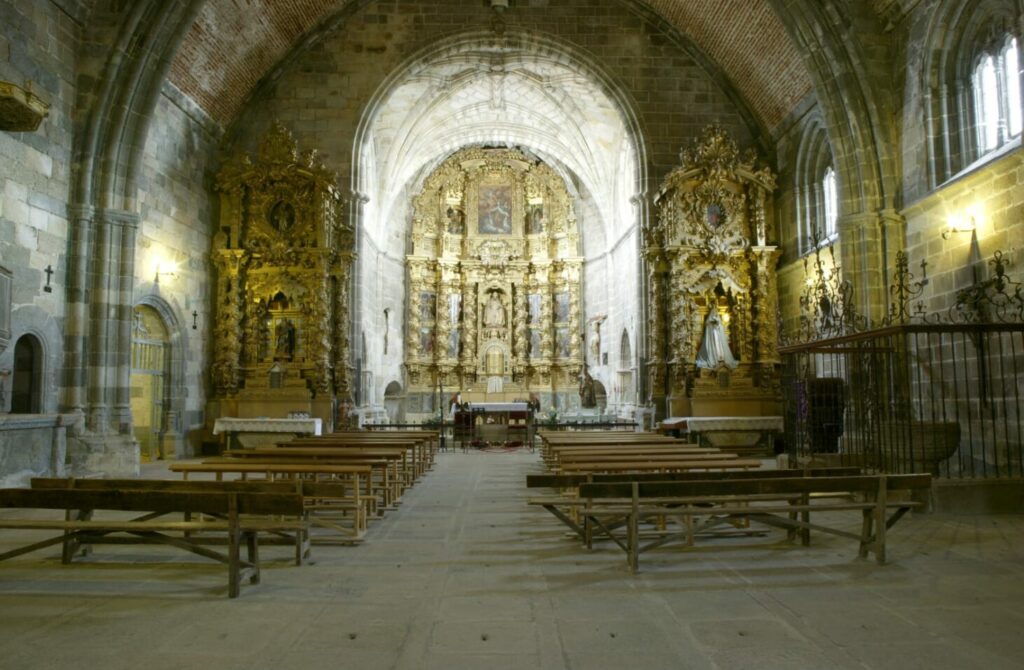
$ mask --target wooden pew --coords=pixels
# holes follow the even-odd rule
[[[223,459],[223,462],[174,462],[169,465],[169,470],[182,474],[186,481],[190,475],[202,473],[214,475],[217,481],[222,481],[225,474],[238,474],[243,481],[255,474],[268,481],[275,481],[285,477],[285,481],[305,478],[347,484],[345,497],[328,501],[317,510],[324,513],[311,517],[311,524],[321,527],[331,528],[343,534],[348,541],[360,541],[367,528],[368,508],[369,501],[366,495],[371,472],[370,466],[325,464],[315,462],[257,463],[243,461],[239,459]],[[347,527],[333,521],[326,515],[330,512],[352,513],[352,528]]]
[[[833,477],[785,477],[662,482],[606,482],[580,484],[579,496],[590,503],[584,511],[587,529],[604,533],[626,552],[628,566],[632,572],[638,571],[640,554],[678,539],[691,546],[697,533],[740,518],[788,530],[792,538],[799,531],[804,544],[809,544],[811,530],[854,539],[859,543],[858,555],[863,559],[873,552],[878,563],[886,561],[886,532],[908,511],[923,504],[907,499],[894,499],[891,494],[919,495],[931,487],[931,474],[909,475],[857,475]],[[678,533],[666,532],[646,544],[642,544],[639,529],[641,520],[652,518],[672,517],[683,519],[683,531]],[[858,512],[861,516],[861,532],[857,534],[820,522],[812,523],[810,516],[822,512]],[[626,534],[621,538],[606,526],[608,519],[625,519]],[[710,517],[700,525],[693,523],[696,516]]]
[[[352,437],[347,433],[336,433],[330,435],[298,439],[288,442],[279,443],[277,447],[286,449],[297,448],[329,448],[349,450],[363,448],[394,448],[407,450],[409,454],[408,461],[410,476],[409,485],[424,475],[433,465],[435,452],[424,439],[378,439],[376,434],[365,437]]]
[[[662,472],[633,472],[558,474],[527,474],[526,488],[554,488],[558,493],[541,497],[534,497],[529,500],[529,504],[543,507],[573,531],[584,543],[589,543],[591,539],[578,513],[579,509],[590,503],[579,496],[579,486],[588,483],[636,482],[713,481],[728,479],[769,479],[798,477],[847,476],[863,474],[862,469],[855,467],[825,467],[817,468],[765,470],[737,470]]]
[[[562,473],[615,472],[666,472],[700,470],[747,470],[760,468],[762,463],[760,459],[740,459],[734,454],[720,454],[721,458],[708,459],[684,458],[661,461],[628,460],[624,461],[582,461],[562,464],[561,469]]]
[[[365,491],[367,498],[372,498],[374,502],[370,511],[371,516],[382,515],[385,509],[394,508],[405,488],[405,477],[401,466],[405,455],[400,451],[388,451],[372,452],[311,448],[284,449],[271,447],[225,451],[223,457],[203,459],[203,463],[241,462],[252,463],[312,463],[342,465],[363,465],[371,467]]]
[[[307,521],[309,511],[324,500],[339,499],[346,497],[345,485],[302,480],[271,482],[267,481],[211,481],[152,479],[88,479],[66,478],[33,478],[30,483],[32,489],[85,490],[113,491],[120,490],[135,491],[210,492],[267,493],[286,494],[294,493],[302,496],[306,509]],[[287,528],[273,532],[295,545],[295,561],[299,566],[310,556],[311,544],[307,526],[290,534]],[[185,513],[185,521],[191,520],[191,513]]]
[[[246,578],[253,584],[260,582],[260,572],[257,533],[287,530],[301,533],[305,523],[303,498],[300,494],[228,491],[42,489],[0,489],[0,509],[64,510],[64,519],[16,519],[0,518],[0,528],[61,531],[61,535],[0,554],[0,561],[57,544],[62,545],[62,563],[69,564],[80,548],[103,543],[159,544],[173,546],[228,565],[228,595],[233,598],[239,595],[241,581]],[[204,546],[186,534],[207,531],[225,532],[227,536],[227,555]],[[94,514],[98,510],[141,513],[133,518],[100,519]],[[210,515],[224,517],[169,521],[158,518],[168,514]],[[243,545],[246,549],[246,558],[240,556]],[[109,537],[115,534],[126,534],[130,537]]]

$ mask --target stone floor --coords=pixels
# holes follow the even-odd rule
[[[675,546],[643,556],[640,575],[629,576],[621,551],[606,546],[588,553],[568,538],[554,518],[525,504],[524,474],[541,469],[535,454],[442,454],[434,471],[405,497],[401,508],[374,524],[361,547],[314,547],[314,565],[294,567],[286,547],[266,547],[263,584],[243,587],[241,598],[228,600],[223,567],[172,549],[100,546],[91,558],[62,567],[57,550],[49,549],[0,563],[0,669],[85,668],[160,670],[166,668],[331,669],[621,668],[1019,668],[1024,662],[1024,517],[919,516],[902,521],[890,534],[889,565],[859,561],[853,541],[816,535],[810,548],[788,545],[777,530],[758,540],[713,540],[687,551]],[[15,546],[21,538],[9,531],[0,536],[0,550]]]

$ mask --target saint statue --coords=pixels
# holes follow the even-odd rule
[[[295,340],[295,329],[294,325],[290,319],[279,321],[275,329],[275,360],[291,360],[294,352]]]
[[[497,328],[505,326],[505,312],[497,292],[492,292],[485,307],[483,322],[485,326]]]
[[[731,352],[723,325],[716,309],[712,308],[706,319],[703,339],[697,357],[696,364],[697,368],[716,369],[721,363],[732,369],[736,368],[738,363]]]
[[[580,379],[579,391],[581,407],[586,408],[591,408],[596,407],[596,398],[594,381],[585,364]]]

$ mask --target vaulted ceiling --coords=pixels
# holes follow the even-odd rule
[[[208,0],[188,33],[171,69],[171,81],[223,125],[229,125],[259,82],[318,25],[356,0]],[[639,5],[647,5],[697,46],[721,71],[766,129],[773,130],[811,89],[810,78],[795,46],[767,0],[637,0]]]

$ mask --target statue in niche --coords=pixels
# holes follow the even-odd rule
[[[716,308],[712,306],[705,321],[705,327],[702,341],[695,365],[700,368],[713,370],[718,369],[721,364],[731,369],[736,368],[738,364],[731,351],[721,318]]]
[[[289,203],[282,200],[277,202],[271,209],[270,218],[271,225],[277,230],[282,233],[287,233],[294,226],[295,220],[295,211],[293,206]]]
[[[542,202],[529,205],[527,216],[527,234],[542,234],[544,231],[544,212]]]
[[[588,367],[584,364],[580,380],[579,389],[580,403],[582,408],[591,408],[596,407],[596,401],[595,384],[593,379],[589,372]]]
[[[293,322],[289,319],[278,321],[275,330],[275,360],[282,360],[291,361],[294,355],[295,339],[295,328]]]
[[[449,206],[446,213],[447,223],[447,232],[451,234],[464,234],[465,230],[464,219],[464,215],[461,210]]]
[[[505,323],[505,312],[497,292],[490,292],[490,296],[484,310],[484,325],[487,327],[497,328],[504,327]]]

